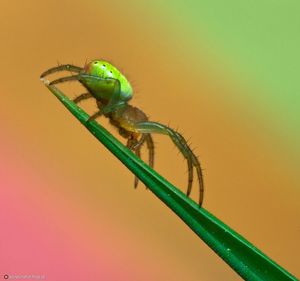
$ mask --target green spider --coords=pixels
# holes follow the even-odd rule
[[[199,161],[181,134],[167,126],[156,122],[150,122],[144,112],[128,103],[133,95],[133,91],[129,82],[126,78],[118,69],[108,62],[103,60],[94,60],[86,64],[83,68],[68,64],[58,66],[49,69],[41,74],[41,79],[50,86],[68,81],[78,81],[86,88],[87,92],[80,95],[73,100],[76,104],[90,98],[94,98],[99,109],[94,115],[90,116],[89,121],[97,118],[103,115],[109,119],[111,124],[118,128],[120,135],[127,139],[127,147],[133,151],[139,158],[142,145],[146,142],[149,153],[149,164],[153,169],[154,161],[154,144],[151,134],[154,133],[168,135],[183,155],[187,161],[188,167],[188,186],[186,194],[189,196],[192,188],[193,178],[193,168],[196,167],[199,185],[199,205],[202,206],[204,189],[202,172]],[[54,80],[50,83],[44,79],[48,75],[59,71],[69,71],[77,74]],[[134,186],[137,188],[138,180],[135,176]]]

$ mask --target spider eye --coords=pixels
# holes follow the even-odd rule
[[[107,66],[103,64],[102,66],[105,67]]]
[[[94,64],[98,64],[97,60],[96,62],[95,60]]]

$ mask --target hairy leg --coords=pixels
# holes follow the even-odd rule
[[[136,155],[140,158],[140,150],[142,146],[146,139],[147,135],[148,134],[142,134],[141,138],[139,140],[135,138],[129,138],[127,142],[127,146],[130,150],[134,151]],[[135,176],[134,183],[134,188],[137,188],[139,180],[138,181],[138,177]]]
[[[90,121],[94,120],[103,115],[103,113],[101,110],[95,113],[89,117],[88,121]]]
[[[109,88],[112,94],[107,104],[102,107],[100,111],[104,114],[110,113],[112,112],[122,104],[124,104],[124,103],[121,99],[121,88],[120,81],[114,78],[104,78],[96,76],[83,73],[79,74],[79,76],[80,76],[78,80],[85,86],[89,89],[89,85],[98,85],[99,88],[102,84],[105,89]]]
[[[136,189],[138,185],[139,180],[137,176],[135,176],[134,181],[134,188]],[[136,153],[137,157],[141,158],[140,151],[140,147],[135,150],[135,155]]]
[[[193,177],[193,167],[195,167],[197,172],[198,179],[199,185],[199,204],[201,207],[203,200],[204,186],[203,181],[203,177],[202,172],[198,158],[194,154],[181,134],[180,134],[167,126],[163,125],[159,123],[155,122],[145,121],[147,122],[139,122],[135,124],[135,129],[140,132],[149,134],[154,133],[164,134],[169,136],[173,142],[178,148],[186,159],[188,166],[188,182],[187,195],[189,196],[192,187]]]
[[[108,102],[100,109],[99,113],[93,115],[89,120],[92,120],[102,115],[102,114],[106,114],[110,113],[114,111],[121,106],[122,106],[126,103],[121,100],[121,90],[120,81],[116,79],[112,78],[103,78],[98,76],[90,75],[85,73],[81,73],[81,71],[77,71],[78,73],[77,75],[73,75],[59,78],[54,80],[49,83],[49,85],[53,85],[70,81],[78,81],[82,83],[88,90],[91,85],[96,85],[99,89],[102,87],[105,89],[109,88],[112,92],[111,97]],[[66,70],[65,67],[70,65],[66,65],[62,66],[59,66],[48,70],[41,75],[41,78],[51,73],[61,70]],[[93,91],[93,95],[97,100],[97,93]]]
[[[60,71],[64,71],[79,72],[83,71],[83,68],[79,67],[70,64],[66,64],[64,65],[60,65],[56,67],[51,68],[47,70],[41,74],[40,78],[42,78],[50,74]]]
[[[79,75],[74,75],[63,77],[57,79],[52,81],[49,85],[53,85],[69,81],[78,81],[80,79],[80,75],[78,74]]]
[[[152,169],[154,166],[154,144],[151,134],[147,134],[146,139],[147,146],[149,153],[149,165]]]
[[[75,103],[78,103],[82,101],[83,100],[93,97],[91,93],[87,92],[89,93],[84,93],[80,95],[73,99],[74,104]]]

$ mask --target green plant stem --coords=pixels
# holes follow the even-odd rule
[[[278,280],[282,281],[287,280],[297,280],[296,278],[272,260],[250,243],[244,238],[203,208],[201,208],[193,201],[178,189],[153,170],[121,143],[116,139],[105,129],[95,121],[88,121],[89,115],[71,101],[57,88],[53,86],[45,85],[87,129],[129,169],[162,201],[178,215],[199,237],[245,280]]]

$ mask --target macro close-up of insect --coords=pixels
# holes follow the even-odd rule
[[[199,205],[202,206],[204,189],[202,172],[199,160],[195,155],[182,135],[173,129],[165,125],[155,122],[149,121],[145,113],[136,107],[134,107],[128,103],[133,98],[133,90],[130,83],[126,78],[118,69],[108,62],[103,60],[94,60],[86,64],[83,68],[69,64],[61,65],[49,69],[41,74],[41,79],[51,87],[57,84],[69,81],[79,81],[85,88],[88,91],[76,97],[72,102],[77,103],[87,99],[94,98],[99,109],[96,113],[91,116],[88,121],[94,120],[102,115],[109,119],[110,123],[118,129],[121,136],[127,139],[127,147],[133,151],[140,158],[140,149],[145,142],[149,152],[149,166],[153,169],[154,161],[154,144],[151,133],[162,134],[169,136],[186,160],[188,167],[188,185],[186,193],[188,197],[191,192],[194,177],[193,173],[195,168],[197,173],[199,188]],[[67,71],[77,74],[60,78],[50,82],[45,79],[46,76],[59,71]],[[138,179],[136,176],[134,186],[137,187]]]
[[[1,124],[0,153],[0,279],[90,280],[155,281],[243,280],[252,281],[300,281],[299,253],[300,205],[300,145],[300,82],[300,40],[297,35],[300,28],[300,1],[240,1],[234,0],[220,1],[121,1],[88,0],[84,1],[46,1],[30,0],[25,2],[1,1],[1,86],[0,120]]]

